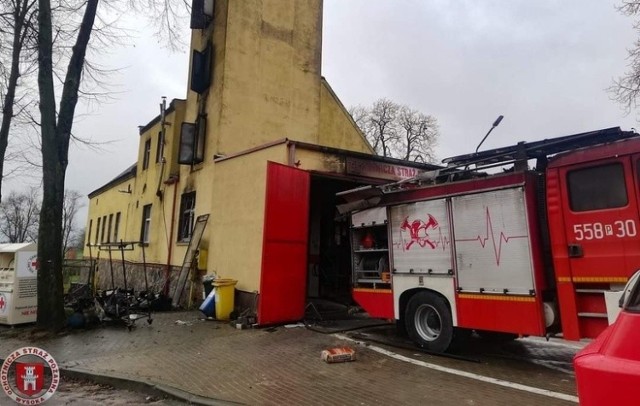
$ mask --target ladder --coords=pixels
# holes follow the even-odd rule
[[[209,214],[204,214],[197,217],[189,242],[188,248],[185,254],[184,260],[177,279],[172,296],[172,307],[178,307],[195,261],[201,239],[209,217]]]

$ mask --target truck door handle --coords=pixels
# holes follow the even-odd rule
[[[568,247],[568,256],[571,258],[579,258],[584,256],[582,255],[584,255],[582,246],[579,244],[569,244]]]

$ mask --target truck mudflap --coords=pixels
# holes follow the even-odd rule
[[[352,293],[353,298],[370,316],[375,318],[392,319],[394,318],[394,310],[393,293],[391,289],[353,288]]]

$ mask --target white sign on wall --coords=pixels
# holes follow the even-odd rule
[[[346,173],[356,175],[369,177],[373,178],[393,180],[399,180],[411,178],[425,171],[412,167],[399,165],[383,162],[347,157],[346,160]]]

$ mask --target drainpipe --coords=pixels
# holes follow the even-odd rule
[[[287,148],[288,152],[287,157],[287,165],[290,166],[297,166],[296,163],[296,146],[295,144],[288,141],[287,142]]]
[[[163,290],[163,292],[168,298],[170,289],[171,263],[172,258],[173,236],[175,218],[177,194],[177,188],[179,180],[179,175],[172,175],[165,182],[166,185],[173,185],[174,187],[173,200],[172,207],[170,228],[168,246],[168,250],[166,267],[165,272],[165,284]]]

